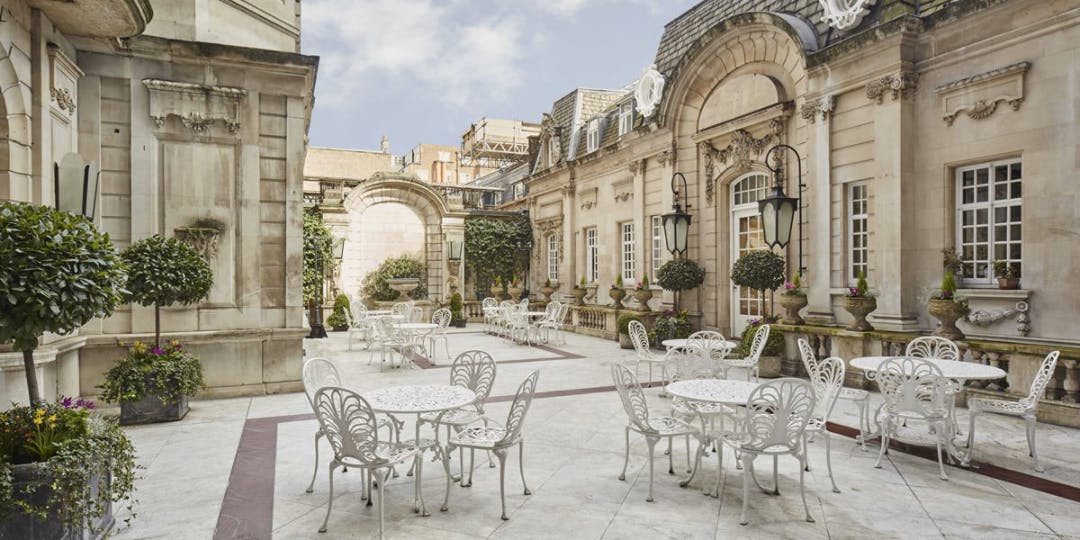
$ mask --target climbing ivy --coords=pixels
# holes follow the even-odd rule
[[[317,271],[316,259],[318,252],[322,252],[322,267],[324,274],[333,263],[331,250],[332,242],[331,233],[324,223],[321,214],[316,209],[306,209],[304,214],[303,233],[303,299],[305,304],[314,300],[317,292],[322,285],[324,279]]]
[[[517,215],[510,217],[475,216],[465,219],[465,258],[467,274],[475,279],[475,283],[478,289],[485,289],[499,277],[505,282],[510,282],[513,277],[525,274],[529,256],[533,243],[531,225],[527,215]]]

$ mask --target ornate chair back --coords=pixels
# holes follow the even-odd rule
[[[749,351],[748,352],[747,359],[751,359],[758,360],[760,357],[767,343],[770,332],[770,325],[764,324],[758,328],[755,334]]]
[[[631,370],[620,364],[613,364],[610,370],[621,401],[630,423],[638,430],[644,432],[656,432],[648,424],[649,415],[647,402],[638,379]]]
[[[395,325],[399,324],[393,317],[379,317],[377,327],[382,339],[395,339],[399,336],[399,332]]]
[[[409,312],[406,322],[414,323],[418,323],[423,322],[423,308],[418,306],[411,306]]]
[[[338,461],[345,459],[354,460],[364,466],[377,466],[387,461],[377,455],[376,450],[378,442],[377,425],[375,414],[366,400],[354,392],[341,387],[324,387],[315,394],[315,412]]]
[[[355,322],[359,322],[364,321],[367,317],[367,307],[361,302],[350,299],[350,303],[351,313],[352,317]]]
[[[885,401],[885,407],[892,414],[914,414],[924,416],[940,416],[945,414],[945,393],[947,384],[939,367],[929,361],[916,357],[889,358],[882,362],[875,376],[880,391]]]
[[[512,444],[517,441],[520,437],[524,421],[532,400],[535,394],[539,371],[537,370],[529,374],[519,387],[510,408],[505,426],[506,433],[500,443],[507,443]]]
[[[688,347],[692,348],[696,347],[706,352],[708,356],[716,360],[720,360],[724,358],[729,350],[727,343],[723,335],[718,332],[712,331],[699,331],[692,334],[688,337]]]
[[[762,383],[751,392],[746,405],[745,414],[745,432],[748,440],[741,447],[749,451],[779,453],[797,453],[801,447],[801,438],[807,424],[815,408],[816,400],[814,389],[810,383],[801,379],[789,378],[781,378]]]
[[[484,403],[490,394],[496,374],[496,364],[491,355],[487,352],[476,350],[471,350],[460,353],[451,365],[450,384],[463,387],[473,391],[477,396],[476,406],[479,411],[483,412]]]
[[[560,310],[556,322],[560,325],[566,324],[566,320],[569,312],[570,307],[570,303],[561,303]]]
[[[487,308],[496,307],[498,303],[497,299],[490,297],[485,297],[482,301],[482,308]]]
[[[650,346],[646,329],[644,325],[639,321],[634,320],[629,322],[628,329],[629,336],[635,348],[638,358],[651,356]]]
[[[828,421],[843,386],[846,368],[843,360],[838,357],[829,357],[817,363],[817,367],[811,374],[811,382],[817,399],[813,417],[823,421]]]
[[[521,301],[517,304],[519,309],[519,310],[523,312],[527,312],[529,307],[529,300],[528,298],[524,298],[520,300]]]
[[[685,347],[668,352],[667,362],[675,366],[672,375],[672,380],[686,380],[704,378],[716,378],[720,371],[720,367],[715,359],[711,358],[704,350],[696,347]]]
[[[545,315],[543,321],[546,322],[556,322],[555,320],[561,307],[561,303],[557,301],[550,301],[545,308]]]
[[[444,335],[452,319],[452,314],[448,308],[439,308],[433,314],[431,320],[432,323],[438,325],[438,326],[433,332],[438,335]]]
[[[315,410],[315,403],[314,399],[315,395],[319,389],[324,387],[341,386],[341,380],[340,375],[335,365],[324,358],[318,357],[313,357],[305,362],[302,369],[302,380],[304,387],[306,397],[310,406]]]
[[[807,340],[800,337],[797,342],[803,364],[811,380],[815,378],[815,372],[818,368],[819,363],[813,350]]]
[[[1029,392],[1027,396],[1019,400],[1023,404],[1028,407],[1034,408],[1049,382],[1055,370],[1060,351],[1051,351],[1043,360],[1032,382]]]
[[[392,305],[391,310],[391,314],[403,317],[408,318],[412,307],[410,303],[406,302],[400,302]]]
[[[954,342],[944,337],[932,336],[922,336],[916,338],[907,344],[905,352],[905,356],[924,358],[935,358],[945,360],[960,360],[961,355],[959,349]]]

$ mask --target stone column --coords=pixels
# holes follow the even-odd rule
[[[443,296],[448,302],[455,291],[464,294],[463,286],[465,250],[464,245],[465,230],[464,225],[464,219],[459,217],[444,217],[442,221],[442,228],[444,240],[444,264],[446,280],[446,288]],[[462,259],[452,266],[446,252],[447,246],[445,242],[451,240],[462,242]]]
[[[804,261],[806,272],[802,279],[807,288],[808,303],[807,318],[819,323],[830,324],[835,322],[830,296],[831,280],[831,213],[830,209],[831,189],[831,120],[836,98],[830,94],[804,104],[802,116],[811,123],[808,130],[810,134],[808,163],[810,174],[807,180],[809,199],[809,204],[804,204],[809,229],[808,256]]]

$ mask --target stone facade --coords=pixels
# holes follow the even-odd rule
[[[794,155],[785,153],[786,193],[802,195],[801,223],[785,253],[790,274],[797,273],[801,232],[803,279],[810,293],[806,317],[817,324],[846,324],[850,319],[839,305],[858,270],[865,271],[879,304],[870,321],[881,331],[910,333],[933,331],[937,322],[926,311],[926,298],[942,278],[942,248],[956,248],[967,261],[960,291],[970,301],[977,323],[961,322],[963,330],[979,340],[1032,344],[1024,364],[1052,346],[1074,353],[1079,342],[1071,329],[1080,295],[1067,276],[1080,262],[1080,251],[1070,239],[1080,231],[1073,186],[1080,164],[1075,158],[1080,2],[996,1],[906,3],[878,1],[857,26],[840,31],[823,22],[819,2],[766,0],[728,2],[704,1],[667,25],[654,62],[666,82],[656,112],[644,118],[635,109],[628,125],[620,125],[625,103],[636,105],[633,91],[611,92],[579,89],[556,101],[542,122],[541,148],[528,184],[527,204],[537,226],[530,283],[542,283],[552,270],[563,283],[585,279],[604,291],[622,273],[628,287],[671,257],[661,240],[655,250],[653,220],[672,208],[672,175],[682,172],[690,183],[682,202],[690,205],[689,255],[707,269],[705,284],[679,300],[709,328],[736,335],[763,307],[731,285],[728,272],[738,253],[761,246],[756,199],[769,193],[774,179],[763,161],[767,151],[780,142],[794,147],[802,157],[800,182]],[[999,291],[988,266],[995,258],[1022,263],[1022,289]],[[670,306],[671,296],[656,295],[651,308]],[[547,238],[555,236],[557,262],[551,264]]]
[[[98,210],[95,220],[120,249],[156,233],[179,237],[200,246],[214,270],[215,283],[208,300],[196,306],[162,310],[162,332],[188,343],[203,363],[211,396],[273,392],[299,389],[303,328],[300,292],[302,175],[317,59],[298,54],[298,33],[260,31],[257,39],[238,30],[255,28],[279,2],[152,2],[158,10],[151,24],[126,34],[122,40],[74,36],[50,25],[45,12],[11,0],[4,3],[16,23],[2,26],[6,31],[23,24],[24,34],[15,33],[5,50],[29,50],[24,70],[15,69],[16,81],[4,84],[11,148],[0,197],[51,205],[52,163],[69,151],[101,166]],[[124,305],[109,319],[89,323],[74,336],[47,336],[38,355],[43,396],[97,394],[105,370],[125,351],[121,343],[149,337],[153,331],[152,308]],[[1,353],[0,401],[19,400],[25,395],[17,354]],[[212,221],[219,233],[211,239],[191,226]],[[284,18],[298,28],[297,6],[287,1],[293,15]],[[228,5],[233,10],[228,17],[211,17]],[[198,26],[210,16],[212,32]]]

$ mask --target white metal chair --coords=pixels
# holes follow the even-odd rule
[[[361,396],[347,389],[338,387],[324,387],[316,392],[314,401],[316,414],[335,456],[329,466],[329,492],[327,513],[319,532],[326,532],[333,501],[333,474],[338,467],[353,467],[367,472],[367,488],[369,500],[372,476],[375,475],[380,496],[378,502],[379,522],[379,539],[383,538],[383,532],[386,480],[395,465],[414,460],[417,450],[392,442],[380,442],[378,438],[378,423],[371,407]]]
[[[1036,448],[1037,404],[1055,371],[1060,351],[1052,351],[1044,359],[1034,377],[1028,395],[1016,401],[1001,400],[992,398],[970,397],[968,401],[969,416],[968,453],[965,462],[969,460],[973,451],[975,422],[977,415],[984,412],[1019,417],[1025,420],[1029,453],[1033,460],[1034,467],[1037,472],[1043,472],[1043,468],[1039,465]]]
[[[935,358],[945,360],[960,360],[961,356],[959,349],[955,343],[947,338],[935,336],[922,336],[914,339],[907,344],[905,352],[905,356],[924,358]]]
[[[400,318],[398,322],[406,322],[410,314],[412,307],[412,302],[399,302],[391,305],[391,314]]]
[[[450,384],[466,388],[477,394],[477,400],[468,406],[437,413],[423,413],[420,418],[422,422],[430,423],[438,427],[445,426],[448,441],[451,435],[451,429],[458,431],[471,424],[488,421],[484,414],[484,403],[489,396],[496,376],[496,363],[488,352],[472,350],[459,354],[452,364],[450,372]],[[459,448],[459,465],[461,472],[461,487],[468,487],[472,483],[466,484],[464,479],[463,450]]]
[[[703,330],[692,333],[688,338],[687,347],[696,347],[706,353],[708,357],[713,359],[716,363],[718,373],[722,372],[721,366],[721,362],[727,355],[730,351],[727,341],[720,332]]]
[[[533,343],[533,337],[536,333],[536,328],[530,324],[529,318],[527,314],[527,307],[523,308],[521,305],[510,307],[508,311],[506,326],[508,337],[516,342],[520,336],[521,341],[531,346]]]
[[[315,405],[314,396],[319,389],[330,386],[341,386],[340,376],[336,366],[324,358],[316,357],[306,360],[302,369],[302,381],[304,386],[305,396],[313,412],[318,414]],[[311,482],[305,491],[307,493],[312,493],[317,475],[319,460],[319,438],[326,436],[321,424],[314,435],[315,445],[315,460]]]
[[[681,347],[667,352],[667,363],[670,367],[669,372],[672,381],[716,378],[720,377],[720,369],[716,361],[706,350],[696,346]],[[718,403],[690,401],[675,397],[672,401],[672,416],[682,419],[698,419],[702,423],[701,430],[706,434],[715,429],[716,420],[720,418],[720,430],[724,430],[724,417],[734,416],[734,409],[723,404]]]
[[[448,347],[448,341],[447,330],[452,318],[452,314],[448,308],[440,308],[433,313],[431,322],[439,326],[427,334],[427,340],[429,345],[428,352],[433,362],[436,351],[436,343],[441,340],[443,343],[447,361],[450,361],[450,355]]]
[[[345,315],[348,328],[348,350],[353,350],[353,342],[358,335],[363,346],[363,350],[369,348],[372,343],[371,335],[372,331],[371,325],[372,321],[367,316],[367,308],[361,303],[354,303],[351,314],[349,310],[345,311]]]
[[[484,328],[485,332],[491,333],[493,330],[494,321],[497,317],[497,313],[496,309],[498,304],[498,299],[491,297],[487,297],[482,300],[481,306],[484,318]]]
[[[547,332],[551,330],[555,332],[556,343],[565,343],[565,328],[566,320],[570,307],[569,303],[558,303],[558,310],[549,320],[545,320],[540,324],[540,328],[544,330],[544,339],[547,340]]]
[[[561,308],[561,303],[557,301],[551,301],[545,307],[545,314],[543,318],[532,323],[535,329],[537,335],[542,342],[547,343],[549,340],[549,332],[554,328],[554,324]]]
[[[490,451],[498,457],[500,473],[500,492],[503,520],[508,520],[505,504],[505,475],[507,451],[516,444],[519,448],[519,466],[525,495],[532,495],[526,484],[524,473],[523,443],[522,430],[525,418],[535,393],[539,372],[533,370],[519,386],[510,408],[504,427],[478,426],[468,427],[450,437],[443,460],[447,478],[447,486],[442,510],[447,511],[452,479],[449,468],[449,453],[456,448],[469,448],[471,463],[476,449]],[[468,484],[472,484],[471,471]]]
[[[650,416],[644,393],[636,376],[625,366],[615,364],[611,366],[612,376],[628,419],[625,431],[626,449],[623,468],[618,478],[624,481],[629,458],[630,430],[645,436],[649,451],[649,487],[648,502],[653,502],[654,455],[656,443],[666,438],[668,442],[669,474],[673,474],[672,440],[677,437],[684,437],[686,442],[687,460],[690,460],[690,436],[700,438],[700,431],[686,422],[671,416]]]
[[[398,365],[399,368],[404,365],[407,359],[411,356],[413,344],[396,326],[397,322],[391,317],[380,317],[376,325],[376,338],[380,346],[380,369],[385,364],[387,353],[389,353],[391,367],[394,367],[394,352],[399,353],[401,360]],[[372,356],[374,353],[372,349]]]
[[[754,381],[758,381],[758,370],[760,357],[767,343],[770,331],[770,325],[764,324],[757,329],[749,351],[746,357],[739,359],[726,359],[722,360],[724,367],[724,377],[730,368],[742,368],[747,370],[747,381],[750,381],[752,376]]]
[[[661,370],[661,383],[666,382],[667,378],[666,356],[657,354],[650,349],[647,332],[644,325],[639,321],[634,320],[629,322],[628,329],[629,335],[636,351],[634,373],[636,378],[640,367],[643,363],[648,365],[648,380],[653,382],[653,365],[659,365]]]
[[[869,392],[862,389],[846,387],[841,387],[838,395],[838,399],[851,401],[856,404],[859,411],[859,436],[858,441],[862,449],[866,452],[866,439],[871,430],[869,422]],[[813,350],[805,339],[800,338],[797,340],[803,364],[811,380],[815,378],[815,372],[818,368],[819,363]]]
[[[515,309],[515,303],[509,300],[505,300],[500,302],[496,309],[496,315],[494,320],[495,328],[495,333],[503,337],[507,337],[508,333],[508,323],[510,314],[513,309]]]
[[[831,461],[831,448],[830,435],[827,425],[843,385],[845,373],[845,365],[843,359],[836,357],[829,357],[817,363],[816,367],[810,378],[816,398],[814,411],[805,429],[803,438],[804,454],[807,453],[807,440],[820,433],[824,437],[825,441],[827,468],[834,493],[839,493],[832,470]],[[809,471],[809,463],[807,459],[806,467]]]
[[[407,315],[407,320],[404,322],[415,323],[419,323],[423,322],[423,308],[418,306],[413,305],[410,309]]]
[[[747,512],[749,505],[751,479],[754,475],[753,464],[758,456],[771,456],[773,460],[773,492],[778,494],[778,480],[777,463],[779,455],[791,455],[799,461],[800,489],[808,523],[813,521],[806,499],[804,478],[806,461],[803,445],[804,430],[813,414],[816,402],[813,386],[805,380],[791,378],[782,378],[763,383],[752,391],[739,421],[740,429],[720,433],[718,437],[722,444],[733,448],[743,467],[743,504],[739,523],[745,526],[748,522]],[[718,453],[719,468],[722,472],[723,450]],[[718,474],[716,491],[719,492],[721,478]]]
[[[884,404],[877,414],[882,437],[879,455],[874,467],[880,468],[881,459],[886,452],[891,438],[915,444],[932,444],[936,446],[941,480],[948,480],[944,467],[942,447],[949,444],[954,434],[954,427],[946,401],[951,398],[947,389],[948,383],[942,376],[941,370],[934,364],[924,359],[913,357],[889,358],[882,362],[874,377],[884,399]],[[909,430],[910,434],[900,432],[909,423],[925,423],[929,429],[922,432],[931,434],[932,441],[926,441],[917,428]]]

